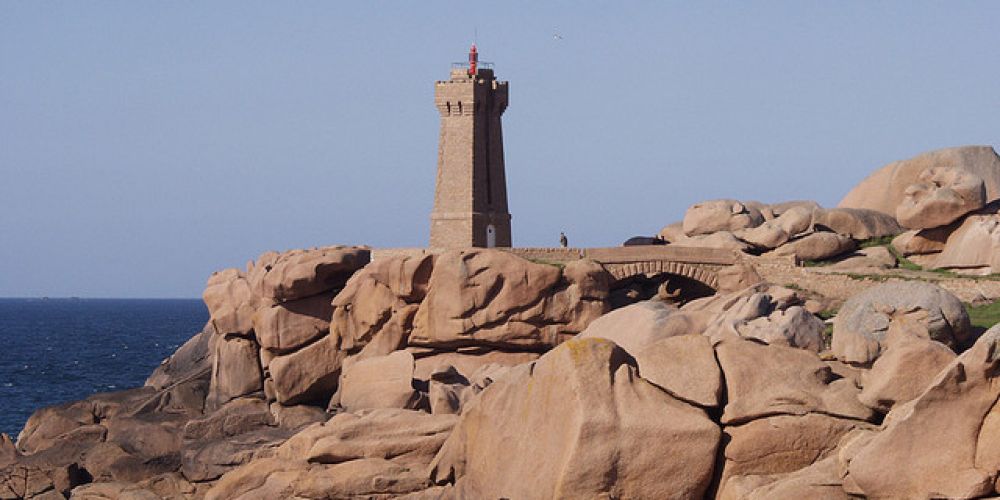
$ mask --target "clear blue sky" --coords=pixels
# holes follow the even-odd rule
[[[509,197],[516,246],[555,245],[560,229],[578,246],[616,245],[631,235],[654,233],[698,200],[726,197],[772,201],[810,198],[830,207],[867,173],[890,161],[948,145],[1000,144],[1000,2],[786,2],[709,4],[690,2],[448,2],[321,2],[6,2],[0,3],[0,296],[195,297],[212,270],[241,265],[264,251],[339,243],[418,247],[426,243],[434,183],[438,116],[433,104],[433,81],[447,77],[450,62],[462,60],[476,30],[482,59],[495,63],[498,76],[511,82],[510,105],[504,120]]]

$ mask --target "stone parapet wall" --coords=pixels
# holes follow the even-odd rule
[[[512,253],[522,258],[533,261],[540,261],[552,263],[564,263],[579,259],[583,257],[585,249],[554,247],[549,248],[543,247],[535,248],[499,248],[497,249]]]
[[[712,248],[688,247],[665,245],[650,245],[644,246],[597,248],[584,249],[584,257],[603,263],[613,263],[663,261],[680,262],[692,264],[734,265],[739,259],[735,251]]]
[[[423,248],[413,247],[411,248],[379,248],[371,250],[371,260],[374,261],[381,259],[400,257],[418,257],[430,254],[440,254],[443,250],[439,249]]]

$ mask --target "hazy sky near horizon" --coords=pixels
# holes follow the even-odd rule
[[[363,2],[346,7],[339,2],[7,2],[0,3],[0,296],[197,297],[212,270],[242,265],[264,251],[342,243],[381,246],[425,246],[433,197],[439,117],[433,105],[433,82],[447,77],[451,61],[462,61],[475,35],[482,60],[494,62],[498,77],[510,81],[510,105],[504,117],[507,176],[515,246],[551,246],[564,230],[573,246],[613,246],[633,235],[655,233],[697,201],[722,197],[771,202],[809,198],[831,207],[856,183],[884,163],[942,147],[1000,142],[1000,2],[594,2]]]

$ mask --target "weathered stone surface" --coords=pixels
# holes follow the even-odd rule
[[[723,442],[727,443],[722,453],[725,460],[722,473],[721,489],[726,489],[729,478],[736,476],[784,474],[796,471],[815,463],[831,455],[844,435],[855,429],[875,429],[872,425],[855,420],[839,418],[817,413],[809,413],[801,416],[781,415],[758,419],[742,425],[725,427]]]
[[[36,494],[50,491],[64,495],[73,487],[91,479],[135,482],[180,468],[180,427],[195,412],[165,401],[171,393],[169,388],[158,391],[150,386],[112,393],[98,393],[85,400],[44,409],[32,416],[22,433],[20,443],[30,454],[15,453],[13,462],[0,472],[0,485],[11,474],[17,475],[24,471],[29,472],[29,489]],[[88,473],[81,469],[81,465],[89,466]]]
[[[322,422],[328,419],[330,415],[323,409],[318,407],[306,405],[300,405],[286,406],[276,402],[269,403],[269,409],[275,421],[279,427],[293,429],[301,428],[312,423]]]
[[[637,351],[635,358],[640,376],[677,398],[703,407],[714,407],[719,405],[722,388],[721,372],[715,358],[715,354],[710,341],[707,337],[695,334],[669,337],[655,342]]]
[[[719,231],[711,234],[691,236],[671,243],[671,245],[678,247],[687,247],[712,248],[739,251],[743,252],[752,249],[750,245],[739,239],[732,233],[728,231]]]
[[[765,282],[762,282],[734,292],[725,294],[718,294],[690,301],[680,308],[682,312],[704,312],[714,315],[730,310],[741,305],[749,297],[759,294],[767,295],[770,299],[761,313],[775,309],[786,309],[791,306],[803,304],[803,300],[796,291],[789,288]]]
[[[451,348],[467,345],[489,346],[539,350],[551,347],[583,330],[588,324],[608,310],[607,272],[598,264],[588,261],[578,261],[567,265],[564,272],[554,266],[533,263],[506,252],[494,250],[447,251],[437,257],[429,282],[429,290],[417,313],[408,344]]]
[[[117,445],[128,454],[111,464],[112,475],[117,480],[136,482],[160,474],[177,470],[180,465],[180,451],[181,445],[180,430],[187,419],[183,416],[152,412],[142,415],[116,417],[102,423],[108,430],[105,442]]]
[[[985,181],[976,174],[966,170],[946,167],[930,167],[919,173],[917,182],[905,188],[903,201],[896,207],[895,216],[902,226],[913,229],[932,228],[948,224],[968,213],[983,207],[987,203]]]
[[[777,220],[772,220],[763,223],[756,227],[743,230],[733,233],[736,237],[758,248],[770,250],[782,245],[788,241],[792,236],[787,232]]]
[[[716,354],[723,373],[728,400],[721,419],[722,424],[733,425],[773,415],[804,415],[808,413],[820,413],[859,420],[867,420],[873,418],[873,412],[857,401],[858,389],[852,381],[836,377],[830,368],[822,362],[816,354],[808,351],[780,346],[768,346],[745,340],[726,339],[716,346]]]
[[[448,436],[458,419],[457,415],[432,415],[417,411],[397,409],[377,409],[358,414],[350,413],[339,413],[324,423],[311,425],[299,432],[278,448],[276,456],[287,461],[304,460],[314,463],[330,464],[365,458],[378,458],[391,460],[402,465],[415,468],[429,464]]]
[[[368,458],[354,460],[327,466],[311,467],[295,481],[291,492],[294,496],[302,498],[327,498],[331,496],[343,498],[357,498],[372,495],[398,495],[423,489],[428,486],[429,482],[423,470],[415,470],[385,459]]]
[[[799,202],[800,204],[791,206],[786,209],[779,207],[782,211],[776,213],[777,217],[773,220],[783,231],[791,237],[795,237],[804,234],[812,228],[813,222],[813,212],[820,209],[819,205],[814,202]],[[773,204],[771,210],[776,210]]]
[[[408,351],[400,350],[384,356],[373,357],[361,360],[345,368],[340,383],[340,404],[349,411],[377,408],[393,408],[416,409],[420,398],[413,385],[414,371],[414,358]]]
[[[160,475],[135,483],[116,481],[88,483],[74,488],[70,497],[71,500],[157,500],[164,499],[177,500],[201,497],[199,487],[185,480],[178,473],[170,473]]]
[[[70,500],[156,500],[163,499],[178,500],[192,498],[200,498],[204,489],[187,481],[177,473],[169,473],[146,479],[137,483],[131,483],[116,481],[90,483],[78,486],[73,491],[70,496]]]
[[[928,152],[909,159],[891,163],[876,171],[851,190],[840,203],[839,207],[872,209],[888,214],[894,214],[897,207],[902,203],[907,188],[918,181],[921,174],[929,168],[954,168],[969,172],[983,179],[986,187],[986,196],[988,200],[1000,199],[1000,159],[991,146],[965,146],[944,149]]]
[[[272,458],[254,461],[223,477],[206,495],[206,499],[227,499],[287,498],[304,499],[346,498],[394,498],[400,495],[425,489],[429,484],[423,471],[409,468],[388,460],[373,458],[352,460],[334,464],[312,464],[302,461],[284,461]]]
[[[935,284],[923,282],[893,282],[876,285],[855,295],[846,301],[835,318],[832,342],[833,353],[842,361],[859,364],[867,364],[877,359],[884,348],[883,342],[894,315],[912,313],[921,316],[916,318],[928,337],[953,348],[967,339],[972,333],[968,315],[961,303],[955,296]]]
[[[767,343],[807,349],[818,352],[822,346],[823,322],[799,305],[803,302],[791,289],[767,284],[760,284],[732,294],[711,299],[705,303],[708,311],[715,312],[704,328],[703,333],[715,342],[728,338],[751,338]],[[693,304],[688,304],[681,313],[693,316]]]
[[[904,230],[892,215],[872,210],[849,208],[835,208],[833,209],[818,209],[813,212],[813,227],[821,231],[825,229],[858,240],[863,240],[899,234]]]
[[[709,485],[720,431],[702,411],[679,401],[640,378],[625,351],[604,339],[571,339],[531,364],[516,367],[492,384],[464,411],[460,422],[433,462],[431,478],[439,483],[455,477],[456,496],[467,498],[587,498],[603,495],[626,498],[700,497]]]
[[[830,266],[832,269],[853,270],[869,270],[890,269],[896,267],[897,261],[896,257],[886,247],[880,246],[874,246],[859,250],[842,258]]]
[[[17,469],[27,467],[44,475],[65,471],[67,466],[84,463],[96,447],[112,444],[123,452],[119,460],[103,461],[104,469],[95,470],[95,474],[123,480],[137,481],[162,472],[176,470],[179,466],[179,433],[184,421],[202,411],[184,407],[171,400],[172,388],[158,391],[149,386],[112,393],[98,393],[85,400],[41,409],[28,420],[19,438],[18,448],[9,466]]]
[[[385,355],[406,345],[418,305],[426,295],[434,260],[432,255],[415,257],[386,258],[373,262],[354,275],[333,301],[334,310],[331,325],[331,333],[340,349],[353,353],[359,353],[371,343],[368,355]]]
[[[12,439],[5,433],[0,433],[0,467],[5,467],[16,460],[20,457],[20,453],[17,449]]]
[[[690,320],[683,315],[677,314],[678,308],[660,300],[649,300],[616,309],[593,321],[577,338],[602,338],[611,340],[631,354],[635,355],[649,345],[666,338],[678,335],[692,334]]]
[[[742,338],[756,339],[768,344],[800,348],[817,352],[821,351],[823,344],[822,335],[826,325],[821,320],[801,306],[792,306],[783,310],[779,309],[771,311],[769,315],[756,318],[736,325],[736,330]]]
[[[279,445],[294,433],[294,429],[279,428],[271,413],[267,403],[260,399],[245,398],[230,402],[215,412],[201,419],[190,420],[183,429],[182,472],[189,481],[203,481],[214,480],[226,472],[250,461],[256,457],[267,456]]]
[[[280,354],[289,353],[328,333],[333,310],[332,302],[333,294],[327,293],[267,306],[259,308],[253,317],[254,332],[261,348]]]
[[[118,472],[116,463],[130,459],[132,456],[117,444],[105,442],[101,442],[92,447],[83,455],[83,459],[81,464],[88,472],[94,481],[102,482],[119,480],[125,482],[125,478],[118,477]]]
[[[719,231],[733,231],[758,226],[765,220],[758,209],[736,200],[723,199],[702,202],[691,206],[686,211],[683,222],[683,230],[686,235],[691,236],[715,233]]]
[[[41,408],[33,413],[26,422],[17,439],[17,447],[20,452],[26,454],[32,454],[50,448],[59,442],[63,436],[81,427],[95,425],[101,420],[95,413],[94,404],[91,400],[84,400],[75,402]],[[96,440],[103,440],[103,435]]]
[[[734,265],[725,267],[717,272],[718,283],[717,292],[724,294],[740,291],[752,286],[762,283],[764,280],[751,263],[743,262]]]
[[[289,405],[310,402],[325,403],[336,390],[346,352],[337,349],[332,336],[327,336],[291,354],[275,357],[269,364],[270,373],[274,383],[275,397],[279,403]]]
[[[829,457],[797,471],[793,472],[752,490],[746,498],[750,500],[797,500],[804,499],[843,500],[849,500],[853,498],[843,490],[841,478],[838,474],[837,463],[835,457]]]
[[[203,294],[203,299],[209,311],[211,324],[216,332],[221,335],[230,335],[249,336],[253,330],[252,318],[259,304],[259,298],[254,295],[244,273],[236,269],[228,269],[211,274]]]
[[[849,461],[845,486],[849,482],[869,498],[971,498],[992,494],[1000,463],[997,451],[1000,441],[997,437],[998,400],[1000,389],[997,379],[1000,367],[1000,326],[996,326],[985,333],[972,348],[962,354],[937,375],[925,392],[909,403],[898,405],[887,415],[882,431],[871,437]]]
[[[893,239],[891,245],[896,251],[905,256],[933,254],[942,251],[949,236],[958,225],[952,224],[937,228],[906,231]]]
[[[939,342],[910,335],[897,321],[889,330],[886,343],[888,347],[872,365],[872,369],[862,374],[862,391],[859,395],[859,400],[867,406],[884,413],[892,409],[895,405],[907,402],[920,395],[941,370],[954,360],[956,356],[952,350]]]
[[[663,227],[658,234],[659,238],[669,243],[673,243],[686,238],[687,237],[684,233],[683,228],[683,222],[676,222]]]
[[[293,250],[279,254],[275,257],[262,256],[257,265],[258,272],[252,275],[253,281],[250,285],[260,296],[275,302],[283,302],[307,297],[342,288],[355,271],[365,266],[370,260],[370,250],[365,247],[330,246],[305,250]]]
[[[773,251],[773,255],[782,256],[794,255],[799,260],[819,261],[828,259],[854,250],[858,245],[850,238],[840,234],[829,232],[815,232],[798,239],[790,241]]]
[[[960,224],[948,237],[940,254],[935,263],[935,268],[945,268],[958,270],[980,268],[990,272],[1000,272],[1000,267],[993,267],[1000,252],[1000,202],[992,203],[986,208],[966,217]]]
[[[452,366],[445,370],[440,370],[434,373],[429,383],[428,397],[431,414],[460,414],[463,407],[470,398],[474,395],[475,391],[471,386],[469,380],[456,371]]]
[[[215,350],[215,344],[222,337],[215,335],[212,325],[208,324],[202,331],[191,338],[160,364],[146,380],[145,385],[160,390],[186,383],[198,379],[210,379],[213,363],[213,354]],[[204,400],[204,394],[200,397]]]
[[[812,211],[821,207],[817,202],[810,200],[792,200],[790,201],[775,203],[767,205],[766,208],[761,210],[765,214],[770,213],[775,218],[780,217],[789,212],[796,211],[800,211],[806,214],[811,214]]]
[[[18,500],[26,498],[37,500],[56,500],[66,498],[73,488],[83,483],[86,479],[85,475],[76,464],[64,465],[39,465],[18,463],[0,469],[0,497],[4,500]]]
[[[306,467],[301,462],[285,460],[279,458],[272,457],[254,460],[224,475],[206,492],[205,500],[232,500],[236,499],[249,500],[253,498],[289,498],[291,491],[291,482],[300,475]],[[280,488],[266,488],[265,484],[273,481],[282,483]]]
[[[457,352],[437,352],[429,355],[423,354],[415,360],[414,378],[422,380],[429,380],[433,372],[441,368],[452,366],[462,375],[469,378],[481,368],[488,365],[515,366],[536,360],[541,354],[533,352],[511,352],[491,350],[468,349]]]
[[[908,256],[907,259],[918,266],[924,269],[933,269],[937,260],[939,253],[933,253],[931,254],[922,254],[924,255],[917,254]]]
[[[210,387],[205,406],[210,409],[216,408],[233,399],[258,392],[263,390],[263,376],[259,359],[259,347],[254,340],[233,336],[227,336],[218,339],[215,343]]]

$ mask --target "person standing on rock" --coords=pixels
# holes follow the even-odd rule
[[[561,247],[566,248],[568,245],[568,240],[564,232],[560,232],[560,236],[559,240],[560,244]]]

